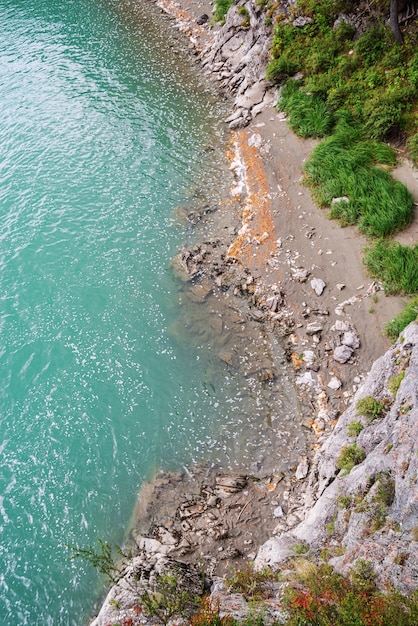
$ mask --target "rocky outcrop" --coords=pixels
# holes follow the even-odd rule
[[[418,439],[418,323],[412,323],[401,335],[397,343],[374,364],[367,378],[356,394],[350,406],[340,418],[335,429],[317,452],[307,491],[306,519],[291,531],[270,539],[260,548],[256,561],[258,567],[267,566],[278,569],[288,557],[293,545],[303,542],[313,551],[321,551],[324,547],[337,548],[344,554],[332,558],[330,562],[338,570],[346,574],[360,557],[372,562],[380,584],[384,588],[391,584],[405,593],[411,593],[418,585],[418,461],[416,443]],[[382,409],[365,415],[363,398],[373,398]],[[349,457],[354,447],[357,464],[350,469]],[[361,424],[355,428],[349,426],[354,423]],[[351,433],[361,430],[357,436]]]
[[[265,24],[261,7],[256,3],[245,0],[239,0],[227,13],[225,26],[216,34],[213,42],[201,53],[202,65],[209,74],[215,75],[221,87],[233,93],[234,103],[234,111],[227,120],[231,128],[238,128],[244,126],[266,106],[271,106],[275,99],[275,95],[265,77],[265,69],[270,57],[270,50],[272,31],[271,26]]]

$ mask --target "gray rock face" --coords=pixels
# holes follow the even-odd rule
[[[225,25],[216,33],[215,38],[201,54],[202,65],[210,73],[216,75],[222,87],[230,91],[234,95],[236,113],[227,120],[231,128],[239,128],[244,126],[264,108],[273,104],[274,97],[269,90],[270,85],[265,79],[265,69],[270,57],[271,28],[265,24],[263,19],[259,19],[256,5],[251,2],[241,0],[230,8],[227,14]],[[250,26],[249,28],[239,11],[245,6]]]
[[[284,535],[271,539],[260,549],[256,559],[256,567],[267,565],[277,568],[286,558],[292,544],[302,541],[318,551],[331,539],[324,525],[332,523],[335,529],[332,539],[334,545],[341,545],[345,550],[344,555],[330,561],[336,569],[347,574],[359,557],[372,562],[381,586],[394,585],[404,593],[409,593],[418,586],[418,456],[416,452],[418,437],[418,323],[412,323],[401,335],[400,340],[374,364],[367,378],[356,394],[350,406],[340,418],[334,431],[317,452],[309,480],[310,484],[307,496],[317,498],[314,506],[307,511],[304,521]],[[354,438],[347,433],[348,423],[363,419],[357,415],[357,400],[368,396],[384,401],[387,407],[386,415],[363,424],[364,428],[358,436],[355,443],[364,453],[365,458],[347,473],[336,466],[343,449],[354,444]],[[405,373],[397,391],[393,385],[394,377]]]

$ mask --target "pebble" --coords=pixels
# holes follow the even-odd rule
[[[322,295],[323,292],[326,286],[326,284],[322,279],[318,278],[313,278],[310,283],[310,284],[312,288],[318,296]]]

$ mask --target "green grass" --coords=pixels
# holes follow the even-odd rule
[[[357,437],[363,429],[364,428],[360,421],[351,421],[347,426],[347,435]]]
[[[224,24],[225,23],[226,15],[233,3],[233,0],[215,0],[214,19]]]
[[[418,244],[412,247],[403,246],[395,242],[391,243],[379,241],[365,251],[364,262],[371,276],[381,281],[383,285],[385,292],[389,294],[412,295],[418,293]]]
[[[330,217],[339,220],[342,226],[357,224],[360,231],[369,236],[380,238],[386,237],[402,229],[412,221],[414,207],[412,196],[403,184],[394,180],[381,165],[394,166],[396,155],[389,146],[375,142],[363,140],[358,126],[342,117],[335,129],[334,133],[315,148],[305,166],[306,181],[309,186],[316,201],[321,207],[330,207]],[[334,198],[348,197],[348,202],[331,203]]]
[[[301,137],[327,137],[315,150],[305,167],[306,181],[317,204],[330,209],[329,216],[339,221],[342,226],[357,225],[359,230],[368,237],[381,240],[390,237],[411,223],[414,209],[413,200],[406,187],[392,178],[388,170],[395,164],[395,152],[388,147],[387,140],[407,138],[406,147],[411,159],[418,165],[418,32],[415,28],[405,33],[404,44],[396,43],[390,29],[384,26],[382,20],[370,19],[371,26],[358,36],[353,26],[343,21],[334,29],[334,21],[343,8],[341,2],[332,0],[300,0],[291,9],[290,20],[278,19],[275,26],[271,51],[272,59],[267,71],[268,79],[278,83],[287,80],[278,106],[287,113],[290,127]],[[387,293],[413,295],[418,294],[417,249],[379,241],[366,252],[365,263],[372,277],[382,281]],[[293,27],[293,18],[307,15],[312,21],[303,27]],[[295,70],[302,72],[302,79],[297,81],[287,79]],[[393,334],[400,321],[396,319],[387,331]],[[410,320],[414,310],[408,309],[404,316]],[[349,201],[331,202],[345,196]]]
[[[356,406],[356,415],[366,417],[370,422],[375,419],[383,417],[385,412],[385,402],[377,400],[372,396],[367,396],[357,401]]]
[[[365,459],[366,455],[365,452],[354,443],[354,444],[348,446],[344,446],[341,451],[336,463],[338,469],[342,470],[346,473],[349,473],[354,466],[361,463]]]
[[[412,322],[416,320],[418,316],[418,297],[415,297],[410,303],[406,305],[403,311],[390,322],[386,326],[385,330],[387,335],[394,341],[398,338],[399,334]]]

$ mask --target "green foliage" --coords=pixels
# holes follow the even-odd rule
[[[339,220],[342,225],[358,224],[360,231],[373,237],[386,237],[409,224],[413,216],[413,203],[412,196],[404,185],[392,179],[389,173],[376,164],[394,165],[395,153],[387,145],[362,140],[359,128],[348,115],[343,113],[333,135],[325,140],[315,148],[305,166],[306,181],[320,206],[331,206],[330,217]],[[334,198],[345,197],[349,198],[348,202],[331,203]]]
[[[139,600],[145,608],[148,615],[155,618],[162,623],[167,624],[173,617],[182,618],[186,618],[196,611],[200,603],[200,596],[189,592],[179,586],[179,574],[173,565],[172,573],[167,572],[156,576],[154,580],[150,585],[148,589],[144,589],[140,595]]]
[[[296,63],[285,54],[284,54],[278,59],[274,59],[268,64],[266,72],[266,76],[267,80],[277,84],[282,82],[291,76],[297,73],[299,67],[297,63]]]
[[[381,473],[378,478],[377,487],[373,499],[373,501],[386,507],[391,506],[395,498],[395,482],[389,473]]]
[[[123,564],[130,558],[131,554],[123,552],[120,547],[114,547],[100,539],[98,539],[99,546],[98,550],[92,546],[85,548],[69,545],[67,547],[72,553],[70,560],[81,558],[91,564],[100,574],[104,576],[106,584],[116,584],[122,577]]]
[[[391,31],[381,24],[375,25],[365,32],[353,43],[355,29],[345,21],[341,21],[337,28],[332,28],[339,9],[338,4],[330,0],[319,2],[312,0],[299,0],[294,11],[294,15],[304,15],[312,18],[312,22],[302,27],[294,27],[291,22],[282,22],[275,27],[272,48],[272,58],[278,60],[283,55],[292,60],[304,74],[306,91],[322,98],[330,114],[338,114],[344,109],[348,109],[355,119],[362,123],[365,139],[385,140],[395,132],[406,128],[411,135],[418,131],[417,117],[410,117],[409,112],[418,95],[418,68],[417,35],[411,35],[402,47],[394,41]]]
[[[250,16],[248,10],[245,6],[239,6],[237,9],[238,14],[243,17],[242,22],[242,26],[247,28],[250,24]]]
[[[333,125],[333,118],[328,109],[326,104],[320,96],[312,95],[305,93],[298,88],[298,83],[291,80],[287,83],[280,102],[280,108],[288,114],[290,127],[301,137],[321,137],[329,133]]]
[[[386,333],[394,342],[398,338],[399,334],[412,322],[416,320],[418,316],[418,297],[416,297],[405,307],[403,311],[390,322],[386,326]]]
[[[215,0],[214,19],[224,24],[225,23],[226,15],[233,3],[233,0]]]
[[[418,166],[418,133],[413,134],[408,140],[406,145],[409,153],[409,155],[413,162]]]
[[[269,597],[271,583],[278,577],[268,568],[264,568],[260,570],[255,570],[251,565],[242,569],[236,569],[231,571],[226,577],[225,581],[230,591],[241,593],[248,600],[258,600]]]
[[[396,294],[413,295],[418,293],[418,274],[417,270],[418,262],[418,243],[412,247],[404,246],[396,242],[390,243],[379,241],[366,250],[364,262],[371,276],[381,280],[386,293],[391,294]]]
[[[310,550],[309,545],[305,543],[302,542],[294,545],[293,548],[294,553],[299,556],[302,555],[307,554]]]
[[[370,562],[358,559],[350,580],[335,572],[327,563],[312,568],[296,579],[295,584],[288,587],[285,593],[284,603],[288,618],[286,622],[287,626],[411,626],[418,623],[418,596],[416,592],[410,599],[397,592],[391,592],[386,595],[376,590],[375,575]]]
[[[396,396],[398,390],[401,383],[405,376],[405,372],[404,370],[395,375],[393,375],[388,381],[387,386],[390,392],[395,396]]]
[[[365,452],[354,443],[354,444],[343,447],[337,460],[336,464],[338,469],[342,470],[346,473],[349,473],[354,466],[361,463],[365,459],[366,455]]]
[[[363,429],[363,425],[358,421],[351,421],[347,426],[347,434],[350,436],[354,436],[354,437],[358,436]]]
[[[358,559],[351,573],[351,579],[353,583],[359,590],[368,592],[372,592],[376,590],[376,576],[373,565],[371,562],[364,559]]]
[[[356,408],[356,415],[365,416],[369,421],[369,422],[381,417],[384,415],[385,407],[385,402],[377,400],[372,396],[367,396],[357,401]]]

